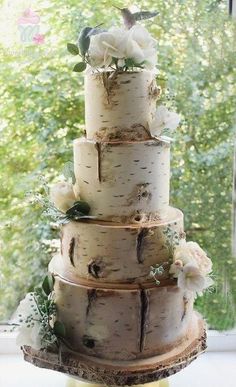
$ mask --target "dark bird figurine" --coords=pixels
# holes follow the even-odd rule
[[[78,38],[78,42],[77,43],[79,47],[80,53],[83,56],[81,57],[85,57],[90,45],[90,38],[93,34],[94,35],[107,31],[106,30],[99,28],[103,23],[102,23],[94,27],[84,27],[81,31]]]
[[[116,6],[114,7],[118,9],[119,9],[123,18],[124,24],[127,29],[130,29],[134,24],[135,26],[136,21],[143,20],[147,19],[152,18],[158,15],[158,12],[143,11],[137,12],[134,13],[130,12],[128,8],[120,8]]]

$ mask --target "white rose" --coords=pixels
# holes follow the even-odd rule
[[[164,129],[168,129],[172,132],[176,129],[180,121],[180,117],[177,113],[170,111],[163,105],[162,105],[157,108],[154,119],[153,120],[150,125],[150,132],[153,136],[157,137],[161,135]]]
[[[70,208],[72,207],[76,200],[75,194],[73,190],[73,186],[70,184],[66,182],[60,182],[51,187],[50,192],[50,198],[57,208],[63,212],[65,212]]]
[[[193,259],[197,265],[200,271],[203,275],[209,274],[212,270],[212,262],[205,252],[196,242],[190,242],[187,242],[187,246],[190,252]]]
[[[107,67],[111,65],[113,57],[120,59],[124,58],[125,54],[124,50],[125,46],[126,34],[128,33],[123,29],[114,27],[105,32],[92,36],[89,50],[89,54],[91,66],[96,67]]]
[[[180,272],[178,276],[178,286],[183,289],[189,290],[197,293],[202,292],[206,285],[205,278],[201,273],[197,266],[194,265],[190,263],[187,263]]]
[[[40,314],[38,310],[37,305],[34,298],[33,293],[28,293],[25,297],[20,303],[11,321],[14,324],[20,324],[17,331],[17,335],[16,342],[18,346],[26,345],[30,346],[38,351],[42,346],[41,341],[43,333],[41,327]]]
[[[183,265],[185,265],[193,261],[193,256],[189,248],[188,249],[188,244],[185,239],[180,239],[179,245],[176,246],[174,250],[173,259],[174,257],[174,262],[177,261],[181,261]]]
[[[150,69],[154,68],[157,62],[156,41],[143,26],[137,24],[132,27],[128,32],[128,37],[126,45],[126,57],[131,58],[138,64],[139,64],[145,61],[144,66]]]
[[[169,273],[173,275],[174,278],[178,278],[179,275],[181,270],[182,270],[183,266],[183,262],[180,260],[176,260],[170,267]]]
[[[202,275],[206,276],[208,274],[212,271],[212,262],[211,260],[200,246],[195,242],[189,241],[191,242],[186,242],[186,240],[182,239],[181,238],[179,245],[175,248],[173,258],[174,258],[174,262],[179,260],[182,261],[183,265],[186,265],[187,263],[191,263],[196,265],[202,274]]]
[[[201,295],[203,290],[213,285],[213,281],[208,275],[212,270],[212,263],[203,250],[196,242],[187,242],[182,238],[179,245],[175,248],[173,256],[174,261],[170,267],[169,273],[175,278],[178,278],[178,286],[196,292]]]

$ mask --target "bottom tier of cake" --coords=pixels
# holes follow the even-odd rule
[[[100,384],[106,386],[125,386],[138,385],[155,381],[165,378],[181,370],[194,360],[206,349],[206,337],[203,319],[197,314],[193,312],[192,322],[185,340],[170,351],[164,354],[144,359],[125,361],[116,360],[116,361],[100,359],[96,357],[88,356],[70,351],[66,348],[62,348],[60,353],[52,352],[48,350],[43,350],[37,351],[29,347],[23,347],[24,357],[25,360],[37,366],[64,373],[76,379]]]
[[[90,282],[82,279],[80,283],[73,283],[62,277],[53,265],[53,260],[48,268],[55,277],[55,300],[58,310],[58,318],[64,323],[67,335],[66,339],[71,349],[83,354],[111,360],[124,360],[141,359],[167,353],[187,339],[192,326],[193,314],[193,292],[185,291],[177,287],[174,281],[165,282],[158,286],[153,283],[122,285]]]

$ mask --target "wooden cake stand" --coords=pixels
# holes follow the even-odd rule
[[[206,347],[206,335],[204,323],[200,316],[196,314],[197,323],[194,330],[187,339],[178,346],[168,353],[141,360],[119,361],[113,361],[85,355],[73,352],[63,348],[60,354],[51,352],[47,350],[35,350],[27,346],[22,347],[25,360],[39,367],[50,369],[64,373],[76,380],[91,382],[96,384],[112,386],[139,385],[161,380],[181,370],[191,363],[197,356],[205,351]],[[165,386],[162,384],[153,384],[157,387]]]

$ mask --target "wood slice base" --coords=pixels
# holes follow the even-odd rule
[[[25,360],[39,367],[58,371],[68,375],[76,379],[112,386],[119,386],[143,384],[163,379],[180,371],[192,362],[199,355],[205,351],[206,347],[206,335],[204,323],[201,317],[196,314],[197,323],[194,332],[191,333],[191,338],[186,339],[183,343],[168,353],[141,360],[123,361],[110,361],[105,359],[101,359],[72,352],[67,349],[62,349],[60,354],[51,352],[47,350],[35,350],[27,346],[22,347]]]

